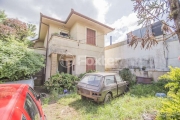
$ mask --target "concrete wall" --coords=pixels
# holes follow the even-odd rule
[[[180,45],[178,40],[175,36],[175,38],[172,38],[165,43],[165,44],[161,41],[155,46],[148,50],[143,49],[139,46],[138,45],[135,49],[128,46],[128,44],[116,46],[117,45],[113,45],[116,47],[109,47],[111,46],[106,47],[105,54],[105,68],[108,69],[121,69],[125,68],[136,69],[141,68],[144,66],[146,67],[146,71],[150,71],[148,72],[148,76],[154,76],[154,79],[157,79],[157,77],[167,71],[169,70],[168,67],[169,66],[173,66],[180,67],[180,61],[178,60],[178,56],[180,56]],[[133,72],[138,76],[147,76],[143,73]],[[160,74],[156,73],[151,71],[158,71],[159,73]],[[160,73],[160,72],[164,72],[162,73]]]
[[[37,49],[33,49],[35,53],[37,53],[41,54],[45,56],[46,54],[46,49],[42,48],[35,48]]]

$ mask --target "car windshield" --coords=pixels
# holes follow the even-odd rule
[[[86,77],[85,75],[81,81],[83,83],[84,83],[95,86],[99,86],[99,85],[101,81],[102,76],[92,75],[86,75]]]

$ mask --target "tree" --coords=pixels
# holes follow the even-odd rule
[[[28,48],[29,43],[30,45],[30,40],[28,40],[28,37],[32,37],[35,36],[35,32],[34,32],[36,29],[35,25],[29,24],[27,24],[17,19],[10,18],[6,18],[6,16],[4,12],[0,11],[0,20],[2,20],[0,23],[0,72],[0,81],[4,81],[8,80],[8,81],[24,79],[29,77],[37,72],[39,72],[44,65],[44,57],[41,55],[36,53],[29,49]]]
[[[144,27],[149,27],[153,22],[157,21],[161,21],[162,23],[162,29],[164,33],[168,34],[168,38],[164,38],[164,41],[173,35],[177,34],[179,40],[180,42],[180,1],[178,0],[131,0],[134,1],[134,12],[137,12],[137,16],[139,19],[138,24],[143,26]],[[131,39],[130,46],[136,45],[135,46],[135,48],[140,41],[143,48],[149,48],[154,45],[158,43],[158,41],[153,34],[148,30],[147,29],[146,33],[143,38],[140,38],[130,33]],[[174,21],[174,25],[171,25],[170,22],[172,20]],[[175,32],[172,32],[173,31]]]
[[[34,38],[36,35],[35,30],[36,32],[36,27],[35,25],[26,23],[21,21],[17,19],[11,18],[7,18],[6,14],[5,13],[5,12],[0,10],[0,37],[8,37],[13,35],[14,36],[16,37],[14,38],[20,42],[23,42],[27,44],[31,44],[31,41],[28,39],[29,37]]]
[[[5,12],[0,10],[0,23],[4,21],[5,20],[7,16],[6,16]]]

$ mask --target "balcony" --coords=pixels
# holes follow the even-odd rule
[[[53,34],[51,37],[50,41],[49,42],[49,50],[48,55],[50,55],[52,53],[62,54],[71,53],[73,55],[87,55],[88,52],[93,55],[95,52],[95,54],[98,53],[103,53],[104,55],[104,47],[100,47],[87,44],[86,43],[82,41],[70,39],[72,38],[69,36],[63,36],[59,34]]]

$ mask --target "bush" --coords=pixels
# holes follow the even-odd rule
[[[51,92],[55,90],[57,93],[63,93],[63,90],[66,89],[70,91],[73,90],[71,91],[75,90],[76,81],[80,80],[79,79],[78,77],[74,76],[75,75],[60,73],[62,74],[57,73],[56,75],[51,76],[49,80],[44,82],[46,83],[44,84],[48,91]]]
[[[179,120],[180,118],[180,68],[174,67],[176,68],[170,67],[170,72],[168,72],[168,73],[164,75],[159,78],[161,80],[165,80],[169,82],[164,86],[169,89],[168,94],[168,99],[164,101],[161,110],[160,108],[160,112],[157,118],[157,119],[162,120]]]
[[[25,43],[21,43],[17,41],[12,37],[13,38],[7,38],[2,40],[0,37],[0,75],[0,80],[6,80],[10,81],[24,79],[28,78],[32,75],[33,75],[37,72],[39,72],[44,65],[43,62],[44,62],[44,58],[43,55],[42,55],[35,53],[29,49],[28,50],[27,46],[23,44]]]
[[[119,71],[119,73],[123,80],[128,81],[130,85],[131,86],[136,83],[135,82],[134,80],[133,82],[133,75],[129,69],[127,68],[122,69],[124,70]]]

